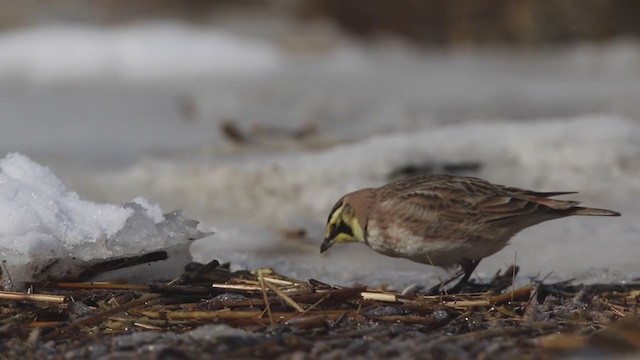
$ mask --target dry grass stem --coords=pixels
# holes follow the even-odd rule
[[[260,284],[264,301],[265,303],[266,311],[268,315],[271,326],[272,326],[274,325],[274,321],[268,297],[262,270],[258,270],[258,277]]]
[[[386,302],[397,302],[398,298],[396,294],[389,293],[369,292],[363,292],[362,291],[361,296],[364,300],[372,300]]]
[[[270,289],[272,290],[290,306],[295,310],[302,313],[305,312],[304,308],[303,308],[291,298],[281,290],[277,287],[277,285],[270,283],[266,281],[263,281],[264,285],[265,285]]]
[[[68,297],[59,295],[39,294],[27,293],[0,291],[0,299],[3,300],[28,301],[29,302],[40,302],[63,303],[69,301]]]

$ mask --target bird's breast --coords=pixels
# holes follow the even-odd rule
[[[416,232],[400,224],[386,224],[370,220],[367,229],[367,245],[375,251],[388,256],[405,258],[417,262],[430,265],[445,267],[459,265],[464,259],[478,260],[493,254],[503,248],[507,243],[509,239],[488,239],[469,237],[442,237]]]

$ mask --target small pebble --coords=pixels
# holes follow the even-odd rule
[[[439,321],[441,321],[449,318],[449,314],[444,310],[435,310],[431,315],[436,319]]]

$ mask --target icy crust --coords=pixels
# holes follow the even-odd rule
[[[54,278],[73,277],[86,267],[105,260],[135,256],[156,251],[165,251],[169,253],[169,261],[164,264],[162,272],[131,274],[137,277],[149,278],[169,276],[173,273],[179,273],[185,262],[189,261],[188,248],[192,240],[210,235],[198,230],[196,221],[185,218],[179,211],[163,215],[159,206],[150,204],[147,200],[139,198],[121,205],[95,203],[80,199],[78,195],[61,182],[51,170],[34,162],[25,156],[14,152],[0,161],[0,258],[6,265],[2,272],[2,284],[6,287],[11,281],[15,285],[28,281],[38,281]]]

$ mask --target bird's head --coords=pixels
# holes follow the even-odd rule
[[[339,200],[333,207],[328,218],[326,227],[325,238],[321,246],[320,251],[322,253],[326,251],[332,246],[337,243],[358,242],[365,242],[365,231],[373,199],[373,189],[364,189],[346,195]]]

